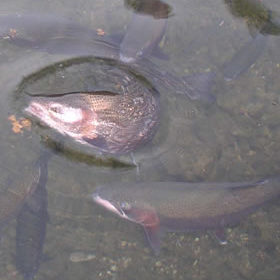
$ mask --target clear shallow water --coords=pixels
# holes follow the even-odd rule
[[[169,17],[163,49],[169,56],[168,62],[152,59],[162,70],[175,71],[180,75],[214,69],[218,73],[213,92],[217,99],[217,104],[212,105],[191,101],[186,97],[176,95],[168,90],[161,89],[162,118],[159,130],[150,144],[135,153],[135,157],[140,166],[140,180],[167,180],[168,177],[191,181],[238,181],[263,177],[278,174],[280,169],[279,154],[279,85],[278,78],[280,73],[279,38],[269,36],[265,51],[252,68],[237,80],[229,82],[223,80],[221,70],[225,62],[230,60],[236,51],[252,37],[244,21],[231,15],[223,1],[213,1],[201,4],[196,1],[178,1],[171,3],[173,16]],[[89,165],[75,155],[58,154],[53,156],[49,163],[49,178],[47,183],[50,220],[48,224],[44,252],[50,259],[42,262],[36,279],[207,279],[278,279],[280,251],[279,202],[266,206],[237,227],[227,230],[229,245],[221,246],[207,233],[168,234],[164,239],[160,256],[155,258],[148,247],[142,229],[134,224],[121,220],[93,203],[89,196],[99,184],[120,181],[136,181],[136,169],[110,167],[110,159],[106,162],[92,160]],[[28,165],[38,157],[40,146],[40,134],[51,132],[36,125],[22,134],[13,133],[8,117],[13,114],[18,118],[23,116],[22,111],[25,100],[20,98],[18,86],[23,82],[24,87],[45,92],[55,89],[73,92],[73,85],[86,89],[89,83],[94,83],[90,76],[91,70],[85,80],[87,85],[83,85],[83,77],[87,67],[69,73],[76,79],[64,78],[67,69],[62,68],[62,74],[53,79],[49,74],[38,84],[30,83],[30,75],[50,65],[76,56],[73,55],[53,54],[21,48],[2,40],[0,44],[1,98],[0,123],[1,135],[0,148],[2,163],[6,164],[0,176],[9,177],[10,170],[20,175],[23,166]],[[39,1],[2,1],[0,6],[3,13],[51,13],[55,10],[57,15],[67,18],[93,29],[102,28],[107,33],[124,32],[132,14],[120,0],[108,6],[102,1],[58,1],[54,3]],[[22,279],[16,272],[14,259],[15,249],[15,219],[3,227],[0,257],[0,277],[4,279]],[[96,255],[91,261],[73,263],[70,258],[71,254],[78,251]],[[264,1],[267,6],[279,12],[280,8],[278,1]],[[85,154],[88,150],[76,146],[70,141],[66,141],[66,146]],[[127,162],[130,157],[124,157],[120,160]]]

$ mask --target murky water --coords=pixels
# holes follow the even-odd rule
[[[65,140],[63,151],[53,156],[49,162],[49,177],[47,182],[49,219],[44,250],[47,260],[41,263],[36,279],[251,279],[278,279],[280,255],[279,201],[266,206],[244,221],[240,226],[227,230],[228,245],[221,247],[209,233],[168,234],[163,241],[161,254],[156,258],[148,246],[141,227],[125,221],[102,209],[92,202],[90,195],[99,184],[120,181],[150,180],[223,181],[240,181],[280,174],[279,145],[280,91],[279,85],[280,65],[279,37],[268,34],[265,49],[252,67],[235,80],[226,81],[223,76],[224,66],[243,45],[251,40],[256,28],[247,24],[248,19],[232,15],[224,1],[167,1],[172,8],[163,40],[160,44],[161,50],[169,56],[167,61],[151,57],[152,62],[162,71],[168,71],[179,76],[212,70],[217,73],[212,91],[217,101],[213,104],[190,100],[187,96],[175,94],[170,88],[156,84],[161,96],[161,124],[153,140],[135,152],[135,159],[139,166],[139,176],[132,166],[129,155],[115,158],[91,154],[89,149],[75,144],[69,139]],[[47,136],[56,139],[57,135],[34,121],[30,129],[22,127],[22,132],[15,133],[9,118],[13,114],[18,121],[25,116],[22,111],[27,101],[24,92],[45,94],[105,88],[105,79],[97,79],[96,66],[114,71],[114,64],[79,56],[84,53],[88,56],[87,49],[77,51],[50,53],[43,50],[11,44],[8,40],[0,39],[0,80],[1,84],[0,121],[1,184],[11,173],[20,176],[24,166],[30,166],[38,157],[43,137]],[[91,1],[87,0],[71,1],[1,1],[0,7],[1,15],[20,13],[50,15],[68,19],[92,30],[103,29],[106,35],[120,33],[124,34],[132,16],[132,10],[127,9],[123,1]],[[0,279],[22,279],[15,266],[15,248],[16,222],[14,218],[3,227],[0,254]],[[270,9],[280,13],[280,5],[278,0],[261,1]],[[97,49],[93,55],[103,55],[103,50]],[[108,82],[106,90],[111,90]]]

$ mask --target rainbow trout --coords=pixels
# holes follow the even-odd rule
[[[160,234],[169,231],[210,230],[222,231],[224,227],[236,225],[242,219],[254,211],[266,202],[280,195],[280,177],[276,177],[256,182],[230,183],[197,183],[175,182],[164,182],[122,183],[99,187],[92,195],[94,201],[107,209],[123,218],[139,224],[143,226],[149,243],[156,254],[160,251]]]
[[[39,268],[42,257],[48,219],[47,204],[48,206],[47,197],[47,191],[46,186],[48,175],[48,161],[52,154],[48,151],[43,151],[38,159],[38,163],[40,167],[40,176],[35,190],[31,196],[26,201],[17,217],[16,236],[16,268],[23,276],[24,280],[32,280]]]
[[[122,86],[123,92],[122,94],[104,91],[90,92],[72,93],[47,96],[41,96],[33,97],[25,111],[30,115],[35,117],[45,124],[64,135],[68,135],[77,142],[88,145],[97,151],[112,154],[124,154],[133,151],[141,145],[147,142],[155,133],[159,120],[159,98],[158,94],[154,89],[144,88],[140,83],[136,83],[126,76],[126,85]]]

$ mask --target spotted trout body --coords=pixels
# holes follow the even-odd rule
[[[280,178],[276,177],[260,181],[251,182],[229,183],[197,183],[175,182],[154,182],[114,184],[110,186],[104,186],[97,189],[93,196],[94,201],[123,218],[142,225],[144,227],[147,238],[154,251],[158,254],[160,246],[160,232],[165,231],[176,231],[205,230],[209,229],[216,230],[221,230],[225,227],[235,225],[243,218],[254,211],[266,202],[280,195]]]
[[[159,101],[158,94],[154,89],[145,87],[138,83],[132,81],[126,76],[126,84],[117,85],[121,88],[121,93],[117,93],[105,91],[87,92],[61,94],[49,96],[41,96],[33,97],[25,111],[34,116],[50,127],[55,129],[62,134],[67,135],[78,142],[89,145],[99,151],[114,154],[122,154],[130,152],[149,140],[153,136],[159,121]]]

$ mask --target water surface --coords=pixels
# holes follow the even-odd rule
[[[177,95],[171,90],[160,86],[161,102],[161,125],[153,140],[146,146],[135,152],[135,160],[139,164],[140,176],[135,169],[120,163],[131,163],[129,155],[114,159],[95,156],[88,149],[81,147],[66,139],[64,151],[53,156],[49,162],[49,178],[47,183],[49,220],[44,251],[50,260],[42,262],[36,279],[234,279],[278,279],[280,254],[280,226],[279,222],[280,206],[279,201],[265,207],[235,228],[227,230],[229,245],[221,246],[207,233],[168,234],[164,240],[160,257],[155,257],[148,246],[141,228],[118,218],[95,205],[89,196],[98,184],[124,181],[147,180],[151,181],[177,179],[189,181],[240,181],[280,174],[279,124],[280,112],[279,86],[280,64],[279,37],[267,34],[266,48],[253,66],[236,80],[224,81],[222,70],[224,66],[242,46],[251,40],[254,35],[245,18],[233,16],[224,1],[184,1],[178,0],[168,4],[172,7],[172,15],[168,19],[165,37],[160,46],[169,57],[168,61],[150,58],[162,71],[169,71],[179,76],[210,71],[218,73],[212,91],[216,98],[216,103],[212,104],[191,100],[182,95]],[[106,86],[95,78],[86,57],[81,60],[81,67],[75,62],[69,66],[65,61],[80,59],[78,54],[51,53],[13,45],[3,38],[0,42],[1,101],[0,106],[0,133],[1,177],[8,177],[11,172],[20,176],[23,165],[29,165],[38,157],[43,136],[53,137],[52,131],[34,122],[30,131],[26,129],[21,133],[14,133],[8,117],[13,114],[18,119],[24,116],[22,110],[27,103],[23,91],[43,93],[57,91],[69,92]],[[133,13],[131,9],[127,9],[123,1],[108,2],[99,0],[91,1],[87,0],[71,1],[58,0],[54,1],[0,1],[1,14],[27,13],[32,14],[53,14],[73,21],[93,30],[102,29],[107,35],[125,32]],[[22,279],[15,269],[15,235],[16,221],[12,220],[3,229],[0,256],[0,279]],[[73,252],[83,252],[96,255],[90,261],[72,262],[70,257]],[[280,6],[277,0],[261,1],[270,9],[280,13]],[[44,75],[39,71],[53,64],[55,71],[46,71]]]

